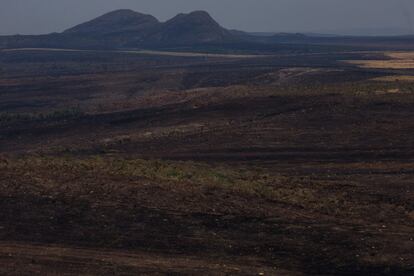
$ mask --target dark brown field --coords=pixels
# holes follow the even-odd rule
[[[414,70],[404,67],[363,68],[343,60],[389,60],[389,53],[373,52],[337,52],[273,54],[266,57],[159,55],[155,53],[27,51],[0,52],[0,219],[0,275],[414,275],[414,77]]]

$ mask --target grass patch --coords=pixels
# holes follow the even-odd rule
[[[344,211],[343,207],[348,205],[342,193],[323,193],[325,185],[317,185],[309,179],[282,175],[259,167],[230,167],[222,165],[211,165],[203,163],[190,162],[132,159],[126,159],[118,157],[98,156],[91,156],[84,158],[70,156],[62,157],[51,157],[27,156],[22,158],[8,159],[0,162],[0,173],[9,185],[8,191],[13,190],[18,193],[34,192],[38,194],[44,193],[57,194],[69,193],[89,196],[92,192],[96,197],[100,194],[120,198],[127,196],[127,192],[121,193],[120,189],[127,187],[139,190],[142,184],[159,187],[167,191],[171,189],[199,196],[213,190],[219,190],[229,196],[257,198],[264,200],[332,214]],[[10,189],[10,185],[16,185]]]
[[[75,119],[83,116],[84,114],[82,110],[78,108],[68,108],[70,109],[58,110],[48,113],[0,113],[0,124],[12,123],[19,122],[42,121],[56,121],[70,119]]]

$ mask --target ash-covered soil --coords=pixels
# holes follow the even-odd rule
[[[414,82],[396,81],[381,77],[413,74],[408,70],[362,69],[340,62],[345,56],[357,54],[339,54],[242,60],[205,60],[198,58],[161,57],[151,60],[148,56],[128,59],[120,54],[105,58],[96,53],[85,60],[83,53],[28,53],[19,57],[10,53],[0,59],[9,68],[0,77],[0,246],[0,274],[13,275],[358,275],[412,275],[414,271],[414,135]],[[19,68],[24,68],[25,75],[18,75]]]

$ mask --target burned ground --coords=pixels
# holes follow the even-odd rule
[[[82,53],[26,53],[22,56],[1,55],[4,68],[0,82],[0,193],[0,261],[2,274],[100,275],[105,274],[135,275],[139,274],[272,275],[334,274],[341,275],[409,275],[414,273],[414,235],[413,174],[414,84],[410,81],[376,80],[384,76],[411,75],[410,70],[398,70],[359,68],[341,61],[378,57],[379,53],[306,55],[245,59],[213,59],[116,55],[106,56],[105,67],[98,60],[85,62]]]

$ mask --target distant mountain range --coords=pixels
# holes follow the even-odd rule
[[[176,44],[178,45],[187,44],[217,42],[228,42],[237,40],[236,35],[222,27],[205,11],[197,11],[186,14],[179,14],[173,18],[165,22],[159,22],[154,16],[139,13],[131,10],[118,10],[99,17],[91,21],[78,25],[63,32],[63,34],[88,35],[108,39],[120,39],[128,46],[135,46],[153,44]]]
[[[0,36],[0,48],[24,48],[37,47],[54,48],[103,49],[136,48],[158,48],[176,46],[185,46],[209,44],[236,44],[251,43],[272,44],[276,43],[309,44],[329,44],[354,43],[357,39],[357,43],[377,42],[382,40],[373,41],[369,38],[347,38],[335,36],[313,35],[282,33],[250,33],[226,29],[218,24],[206,11],[196,11],[186,14],[180,14],[165,22],[161,22],[153,16],[124,9],[111,12],[94,19],[71,28],[61,33],[56,33],[45,35],[32,35]]]
[[[61,33],[56,33],[47,35],[31,36],[4,36],[0,38],[0,48],[25,47],[61,47],[102,48],[135,48],[149,46],[190,45],[208,43],[227,43],[241,41],[247,37],[247,33],[227,30],[221,26],[205,11],[196,11],[186,14],[179,14],[173,18],[165,22],[161,22],[153,16],[136,12],[135,11],[123,9],[114,11],[103,15],[90,21],[71,28]]]

